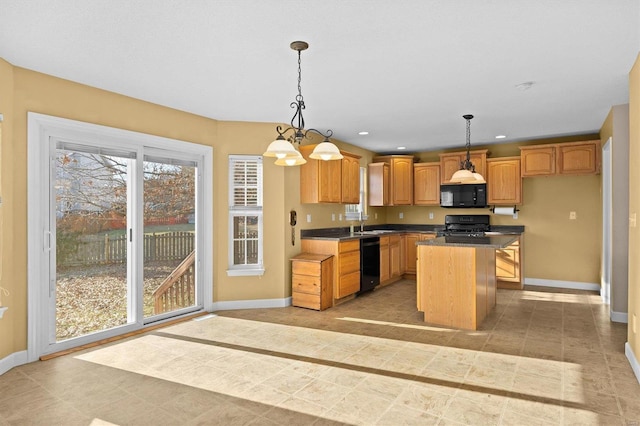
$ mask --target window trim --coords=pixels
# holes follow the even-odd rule
[[[228,158],[228,259],[227,276],[260,276],[264,274],[264,232],[263,221],[264,217],[263,206],[264,175],[263,164],[263,157],[254,155],[239,155],[231,154]],[[233,221],[234,217],[249,215],[258,216],[258,264],[242,264],[238,265],[234,264],[234,233]],[[234,200],[233,163],[237,161],[243,161],[248,162],[255,161],[259,167],[257,188],[258,190],[256,206],[234,206]]]

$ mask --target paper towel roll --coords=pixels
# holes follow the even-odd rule
[[[493,211],[494,214],[501,215],[507,215],[511,216],[515,215],[517,211],[515,206],[513,207],[495,207]]]

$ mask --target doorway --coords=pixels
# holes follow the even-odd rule
[[[210,235],[212,204],[201,196],[211,192],[211,148],[205,146],[138,133],[30,113],[28,142],[29,160],[29,219],[29,335],[28,358],[33,361],[42,355],[71,348],[143,328],[148,324],[211,308],[211,262],[200,262],[201,257],[211,256],[212,246]]]

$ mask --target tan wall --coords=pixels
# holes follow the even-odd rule
[[[630,145],[629,166],[629,211],[631,217],[637,217],[640,212],[640,57],[639,55],[629,75],[629,125],[629,141]],[[630,327],[628,327],[628,342],[635,355],[636,359],[640,359],[640,339],[638,332],[640,318],[640,261],[640,228],[638,224],[629,227],[629,284],[628,311]],[[633,331],[633,321],[636,321],[636,332]]]
[[[0,112],[4,117],[4,121],[0,125],[0,196],[2,201],[0,209],[0,286],[11,292],[9,296],[2,295],[2,304],[9,307],[0,322],[0,359],[11,353],[23,348],[22,343],[25,339],[13,331],[17,327],[26,328],[26,319],[20,318],[19,312],[16,308],[16,301],[24,297],[21,293],[24,293],[19,284],[12,279],[14,273],[13,256],[13,246],[14,236],[12,227],[15,217],[11,208],[13,204],[13,187],[10,183],[12,182],[13,163],[12,127],[13,111],[13,66],[0,58]]]
[[[3,302],[11,307],[0,323],[0,359],[11,353],[26,349],[27,325],[27,112],[30,111],[197,143],[213,147],[214,172],[214,193],[209,196],[214,198],[214,224],[213,228],[214,250],[214,301],[269,298],[281,298],[291,291],[286,289],[287,271],[283,247],[284,222],[277,219],[284,216],[284,197],[280,189],[284,187],[285,172],[281,167],[265,166],[265,185],[268,195],[265,199],[265,235],[268,246],[265,255],[266,273],[264,277],[230,277],[226,276],[227,256],[227,182],[228,176],[227,155],[232,153],[260,155],[274,135],[275,124],[221,122],[194,115],[12,66],[4,61],[0,61],[0,108],[5,117],[2,136],[2,212],[3,282],[12,295]]]

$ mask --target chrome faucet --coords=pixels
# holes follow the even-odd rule
[[[363,213],[361,210],[359,213],[360,228],[360,232],[363,232],[364,230],[364,222],[365,222],[363,217]]]

